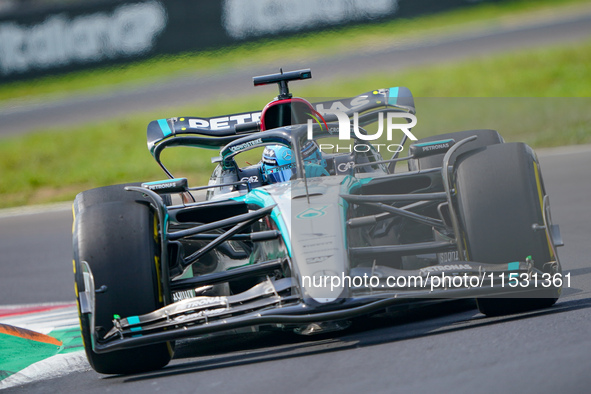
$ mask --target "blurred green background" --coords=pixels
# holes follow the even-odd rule
[[[452,62],[422,66],[393,73],[363,74],[343,80],[324,82],[318,78],[292,86],[295,95],[308,98],[353,96],[373,89],[406,85],[416,97],[419,123],[413,131],[419,137],[469,128],[497,128],[507,141],[524,141],[536,148],[590,143],[591,66],[591,39],[580,42],[478,56]],[[342,28],[327,32],[261,41],[219,50],[162,57],[114,68],[99,69],[0,85],[0,106],[15,103],[56,100],[79,94],[97,94],[132,86],[142,86],[201,71],[262,64],[279,67],[285,57],[301,59],[345,55],[368,45],[387,47],[391,43],[443,34],[457,34],[478,24],[491,26],[515,23],[520,20],[588,6],[589,0],[518,0],[510,2],[484,4],[457,11],[406,20],[398,20],[367,26]],[[84,189],[117,183],[163,179],[165,175],[152,159],[146,147],[145,133],[147,124],[156,117],[151,112],[141,113],[91,123],[0,138],[0,208],[71,200]],[[276,91],[252,89],[252,95],[238,100],[216,99],[204,105],[187,104],[166,116],[180,115],[211,116],[262,109]],[[217,152],[180,148],[164,152],[164,161],[175,175],[188,177],[193,185],[206,183],[213,168],[210,159]]]

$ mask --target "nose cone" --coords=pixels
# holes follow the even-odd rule
[[[292,261],[305,300],[310,304],[319,303],[324,304],[334,302],[347,296],[347,290],[345,278],[349,270],[349,266],[345,235],[345,209],[339,196],[342,177],[322,177],[308,180],[308,197],[306,197],[305,186],[301,180],[292,182],[291,218]]]

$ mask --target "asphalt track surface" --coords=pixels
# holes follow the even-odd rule
[[[107,391],[133,393],[164,391],[171,392],[218,392],[222,393],[267,392],[305,393],[414,392],[455,392],[588,393],[591,381],[588,369],[591,364],[591,339],[589,335],[591,316],[591,274],[590,257],[591,211],[588,200],[591,195],[591,145],[545,150],[540,156],[544,180],[551,199],[553,220],[560,225],[566,246],[558,250],[566,274],[570,272],[572,280],[555,306],[547,310],[489,319],[470,306],[462,304],[421,310],[393,319],[359,322],[347,331],[316,337],[301,337],[289,334],[257,334],[182,341],[171,364],[161,371],[139,375],[107,377],[91,371],[74,373],[63,377],[6,389],[6,393],[24,391],[31,393],[60,392],[103,393]],[[58,211],[0,218],[0,255],[2,270],[0,278],[0,304],[9,304],[74,300],[71,261],[71,212],[63,209]]]
[[[132,113],[150,112],[152,119],[163,118],[179,115],[199,115],[195,114],[176,114],[173,109],[192,104],[197,106],[213,99],[245,97],[253,93],[252,76],[277,72],[280,66],[287,70],[311,67],[314,79],[326,82],[345,79],[362,74],[385,73],[392,72],[392,83],[404,84],[396,79],[396,72],[403,69],[429,64],[451,62],[466,58],[525,48],[563,44],[591,37],[591,8],[586,7],[575,13],[559,14],[521,21],[512,25],[504,25],[470,28],[459,33],[443,33],[437,36],[376,46],[370,44],[363,50],[326,58],[304,59],[294,59],[286,48],[286,59],[281,61],[274,60],[263,66],[264,59],[258,59],[258,64],[241,64],[239,68],[228,66],[214,72],[198,73],[140,87],[133,87],[107,93],[77,96],[61,100],[50,99],[39,103],[15,102],[0,104],[0,136],[103,120]],[[270,94],[275,94],[275,89],[269,88]]]

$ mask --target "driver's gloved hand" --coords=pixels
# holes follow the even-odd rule
[[[329,176],[329,174],[327,170],[322,166],[317,164],[311,164],[313,163],[309,164],[305,165],[306,176],[307,178],[311,178],[323,176]]]

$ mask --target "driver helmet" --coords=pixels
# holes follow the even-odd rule
[[[270,184],[291,180],[296,172],[295,159],[290,148],[282,145],[270,145],[265,147],[262,157],[261,171],[266,182]],[[326,168],[326,161],[322,159],[322,155],[318,146],[314,141],[309,141],[302,147],[302,154],[305,165],[314,164]]]

